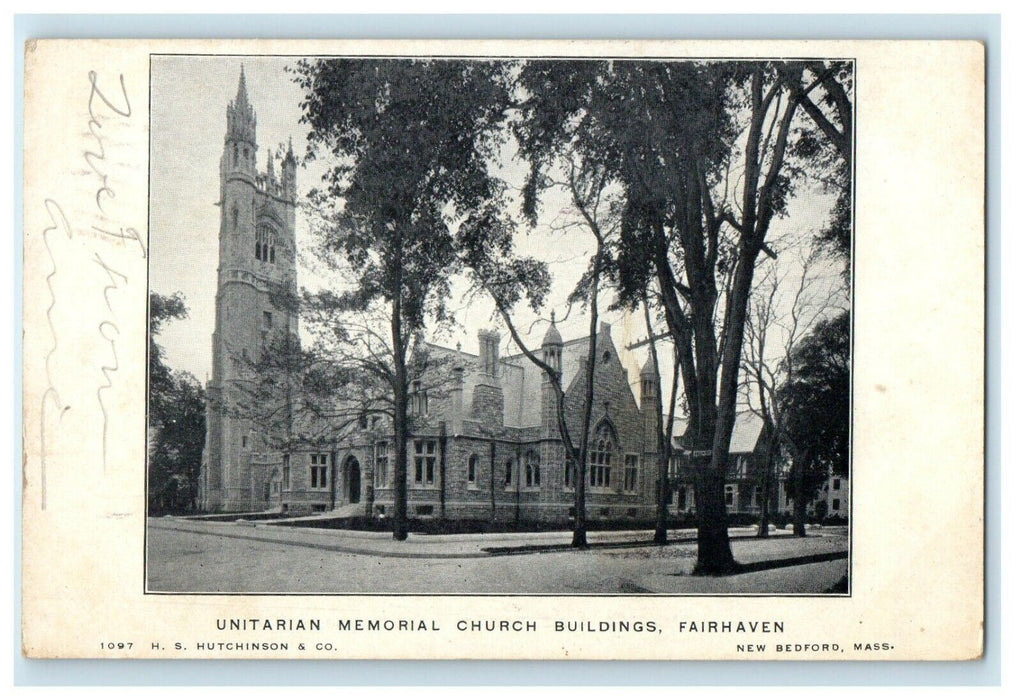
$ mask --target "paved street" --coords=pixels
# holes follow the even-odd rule
[[[207,523],[168,518],[149,519],[148,590],[155,592],[463,593],[579,594],[584,593],[823,593],[835,585],[847,571],[847,528],[820,528],[801,541],[781,533],[767,541],[754,539],[750,528],[733,529],[735,559],[755,570],[728,577],[710,578],[689,576],[695,560],[695,542],[684,540],[694,535],[690,530],[670,533],[678,542],[662,548],[641,546],[649,532],[590,533],[591,550],[580,552],[555,549],[570,542],[570,533],[522,533],[495,535],[410,536],[407,542],[394,542],[387,533],[369,533],[233,523]],[[548,548],[534,553],[492,554],[524,548]],[[792,560],[808,562],[790,566]]]

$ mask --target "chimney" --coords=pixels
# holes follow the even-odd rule
[[[472,404],[472,418],[480,423],[487,430],[500,430],[504,424],[504,405],[503,394],[499,376],[499,348],[500,334],[495,330],[482,330],[478,333],[480,349],[480,378],[473,391]]]
[[[499,346],[500,336],[498,332],[494,330],[480,330],[478,334],[479,342],[479,348],[480,370],[484,377],[494,379],[499,376]]]
[[[448,418],[451,434],[458,435],[462,433],[463,405],[464,377],[464,368],[459,364],[453,368],[453,372],[452,387],[450,395],[450,410]]]

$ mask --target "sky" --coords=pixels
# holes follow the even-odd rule
[[[244,63],[249,99],[256,113],[260,171],[265,168],[267,152],[292,139],[296,155],[305,152],[307,128],[299,122],[302,93],[284,70],[297,59],[253,56],[154,56],[152,60],[150,210],[150,287],[160,294],[182,293],[189,311],[188,318],[167,323],[158,340],[172,369],[187,371],[204,383],[211,372],[211,336],[214,328],[219,224],[219,164],[226,127],[226,106],[236,95],[240,69]],[[578,309],[565,319],[566,301],[595,249],[591,235],[582,228],[558,226],[572,209],[567,198],[553,193],[542,200],[538,226],[517,235],[517,252],[532,255],[549,263],[553,284],[547,309],[538,317],[527,309],[516,314],[516,322],[532,347],[537,347],[548,326],[549,311],[554,309],[565,341],[588,334],[588,313]],[[456,281],[451,301],[458,323],[456,329],[431,333],[430,340],[450,346],[460,343],[465,351],[477,352],[479,328],[497,328],[505,333],[501,354],[518,353],[489,303],[480,298],[465,299],[468,285]],[[804,191],[789,204],[790,216],[772,223],[771,239],[814,231],[829,212],[831,197]],[[624,351],[624,346],[647,336],[643,317],[603,309],[600,320],[612,323],[612,335],[634,387],[648,350]],[[299,165],[296,179],[299,196],[318,185],[319,172]],[[310,244],[309,232],[299,210],[295,233],[300,251]],[[299,261],[298,286],[316,287],[318,281]],[[670,366],[669,350],[665,341],[660,348],[661,367]],[[781,266],[793,264],[787,260],[782,252]]]

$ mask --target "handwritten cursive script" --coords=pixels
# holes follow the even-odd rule
[[[51,342],[45,360],[46,387],[41,400],[40,444],[41,448],[41,509],[47,508],[47,462],[52,450],[52,436],[47,433],[47,418],[56,413],[59,421],[72,408],[64,400],[51,362],[61,346],[58,328],[54,320],[54,310],[58,304],[55,280],[60,273],[51,239],[59,234],[58,240],[98,240],[124,248],[129,241],[137,242],[143,260],[147,256],[146,243],[137,228],[112,221],[108,209],[117,196],[108,167],[108,145],[103,126],[111,119],[128,119],[133,115],[124,76],[120,75],[113,99],[100,86],[100,78],[97,71],[88,70],[87,128],[93,142],[81,152],[88,169],[85,173],[97,183],[92,194],[94,222],[77,229],[55,198],[43,201],[49,222],[41,234],[52,267],[45,280],[50,297],[46,313]],[[114,387],[114,378],[120,367],[117,346],[120,331],[111,295],[128,285],[127,274],[111,265],[110,258],[86,243],[82,248],[101,269],[105,279],[102,289],[105,311],[95,330],[109,353],[98,368],[102,378],[96,386],[95,396],[101,415],[102,462],[104,473],[107,467],[108,439],[110,418],[105,393]],[[92,234],[79,237],[76,233]],[[75,303],[82,304],[81,297]]]
[[[57,266],[53,251],[48,238],[55,231],[59,231],[69,240],[72,235],[71,227],[60,205],[52,199],[45,199],[44,205],[51,224],[43,230],[42,237],[51,265],[51,271],[46,277],[46,283],[50,296],[50,302],[46,310],[47,323],[51,338],[51,344],[45,359],[46,388],[41,399],[40,441],[41,447],[40,485],[41,491],[41,506],[44,511],[46,507],[46,488],[48,448],[46,429],[47,406],[52,406],[61,418],[71,407],[64,404],[53,378],[51,361],[59,346],[57,331],[53,322],[52,313],[56,303],[56,296],[53,286],[53,280],[57,273]]]

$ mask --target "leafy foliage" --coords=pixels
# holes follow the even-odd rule
[[[335,319],[348,315],[389,323],[389,338],[376,331],[379,323],[364,320],[354,338],[367,339],[366,368],[385,380],[393,408],[395,459],[395,539],[407,538],[407,501],[406,486],[409,386],[417,380],[413,345],[429,321],[442,325],[452,320],[447,307],[452,280],[465,264],[457,249],[457,237],[480,239],[492,220],[503,186],[490,172],[490,164],[501,146],[503,117],[510,103],[506,63],[479,60],[317,59],[299,61],[294,78],[304,92],[302,121],[311,126],[306,161],[328,156],[330,165],[323,178],[323,188],[310,193],[310,201],[322,223],[316,227],[319,258],[344,278],[343,285],[319,297],[318,314]]]
[[[508,98],[502,65],[494,62],[466,61],[332,59],[300,61],[295,78],[306,94],[302,120],[311,127],[307,160],[329,155],[333,163],[324,178],[324,188],[311,193],[312,205],[322,213],[331,212],[333,226],[322,230],[321,246],[325,254],[338,256],[356,276],[354,287],[336,296],[343,309],[366,311],[374,300],[399,303],[405,337],[422,329],[426,320],[446,321],[451,278],[460,266],[455,247],[454,230],[459,222],[499,195],[500,183],[489,174],[489,160],[500,146],[499,129]]]
[[[677,351],[690,418],[683,443],[700,454],[712,454],[711,464],[701,466],[699,556],[697,570],[710,573],[727,571],[733,562],[727,542],[723,476],[734,418],[742,344],[754,271],[774,218],[785,216],[796,186],[828,158],[808,119],[797,120],[801,107],[844,155],[851,124],[845,87],[835,76],[848,77],[844,67],[801,61],[670,62],[666,61],[598,61],[577,63],[538,61],[525,63],[519,77],[523,118],[515,133],[530,167],[523,198],[525,216],[535,222],[538,192],[543,188],[550,162],[566,153],[579,154],[600,176],[617,182],[623,194],[618,245],[615,250],[619,304],[634,309],[652,298],[663,311]],[[819,86],[826,96],[822,102],[808,97]]]
[[[850,314],[846,311],[818,324],[811,334],[796,346],[787,380],[778,391],[780,405],[786,428],[796,449],[806,453],[804,482],[792,485],[810,496],[827,477],[828,469],[841,476],[848,476],[850,385]]]
[[[165,363],[163,350],[156,341],[156,337],[168,321],[186,318],[187,312],[183,297],[178,293],[167,297],[151,291],[150,298],[149,409],[148,507],[150,513],[176,512],[194,509],[205,436],[205,398],[203,389],[191,374],[171,370]]]

